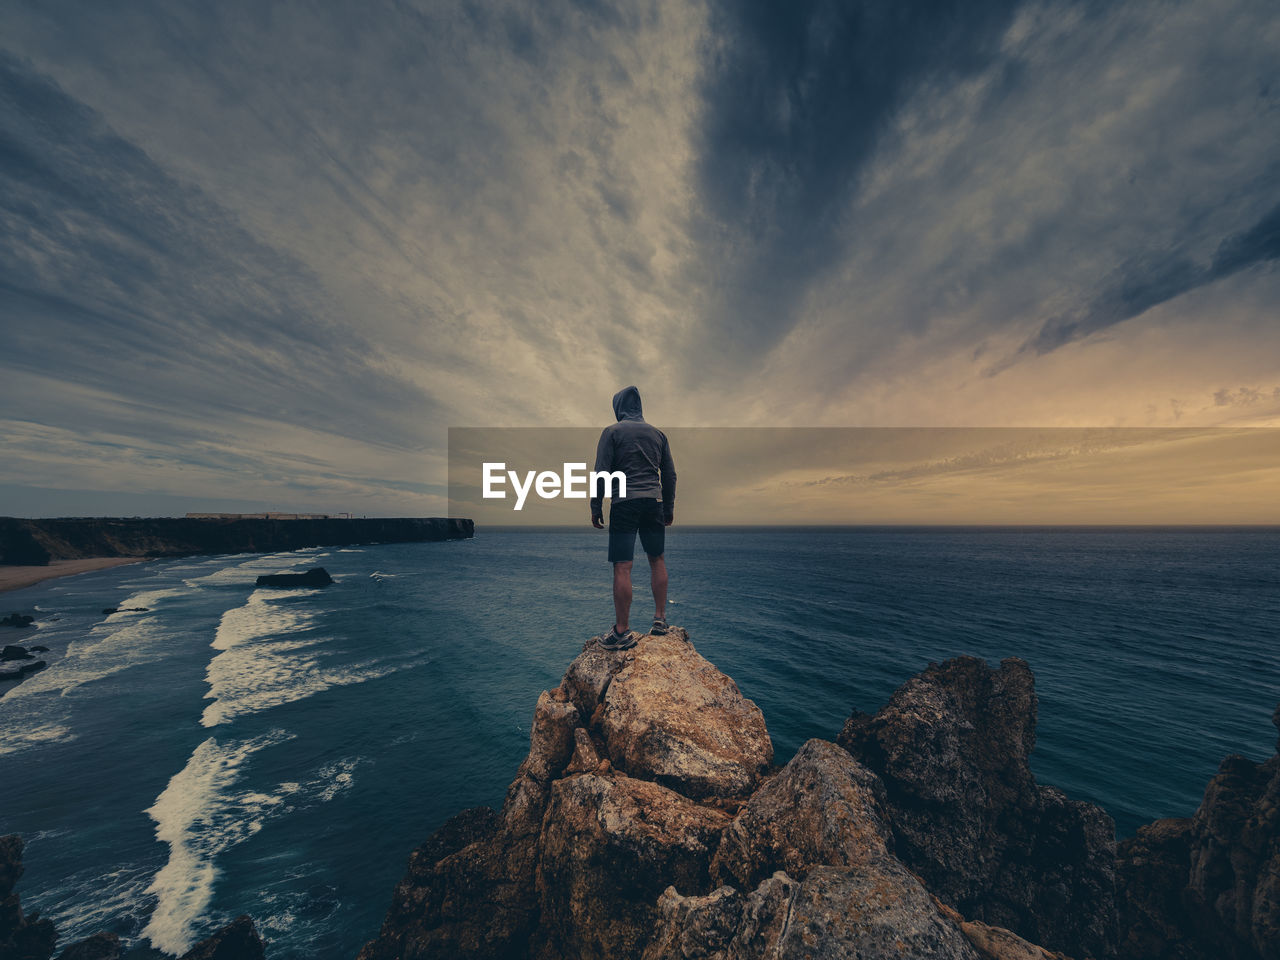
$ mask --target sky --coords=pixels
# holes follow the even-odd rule
[[[1226,429],[1280,425],[1280,8],[1271,0],[1176,2],[631,2],[110,3],[9,0],[0,18],[0,515],[179,514],[188,510],[290,510],[418,517],[447,512],[449,427],[603,427],[620,386],[638,384],[649,420],[665,428],[962,427]],[[1280,486],[1266,441],[1198,446],[1176,431],[1164,434],[1221,502],[1226,482]],[[781,465],[769,490],[847,474],[817,446]],[[897,516],[854,485],[828,482],[822,492],[851,517]],[[958,454],[924,446],[876,476],[937,470]],[[994,512],[991,519],[1111,522],[1106,510]],[[1185,499],[1171,516],[1198,523],[1220,515]],[[943,522],[961,515],[924,507],[903,517]],[[1261,507],[1236,522],[1280,520]]]

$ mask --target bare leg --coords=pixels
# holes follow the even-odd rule
[[[613,563],[613,597],[615,609],[615,630],[623,634],[629,627],[629,614],[633,595],[631,579],[632,565],[631,561]]]
[[[668,583],[668,575],[663,556],[649,556],[651,571],[651,585],[655,606],[655,619],[665,620],[665,611]]]

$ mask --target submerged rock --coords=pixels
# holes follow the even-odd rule
[[[14,612],[0,619],[0,626],[5,626],[17,628],[28,628],[33,626],[35,618],[31,615],[26,615]]]
[[[113,933],[102,932],[72,944],[59,954],[58,960],[120,960],[123,950],[119,937]]]
[[[181,956],[181,960],[265,960],[265,945],[258,933],[251,918],[246,915],[241,915]]]
[[[310,569],[304,573],[291,573],[257,576],[256,585],[283,588],[324,587],[334,582],[324,567]]]
[[[940,899],[968,917],[1009,929],[1044,946],[1078,956],[1108,957],[1116,946],[1114,823],[1100,807],[1067,798],[1060,790],[1036,784],[1027,760],[1034,745],[1037,708],[1033,677],[1025,661],[1009,657],[995,671],[979,658],[961,657],[929,668],[905,683],[875,716],[854,712],[837,741],[883,779],[897,854]]]
[[[0,680],[19,680],[32,673],[45,669],[47,665],[46,661],[29,658],[8,667],[0,667]]]

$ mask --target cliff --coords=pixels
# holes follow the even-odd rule
[[[43,565],[54,559],[72,559],[88,557],[159,557],[252,552],[281,552],[317,546],[336,546],[369,543],[393,543],[463,539],[474,536],[474,525],[471,519],[451,518],[295,519],[95,518],[25,519],[0,517],[0,564]]]
[[[810,740],[779,770],[762,713],[731,680],[698,654],[681,628],[662,636],[646,636],[630,651],[606,651],[589,641],[554,690],[542,692],[534,712],[529,750],[499,810],[463,810],[413,853],[378,937],[364,947],[359,960],[514,958],[525,960],[749,960],[753,958],[933,958],[1050,960],[1062,949],[1101,957],[1115,952],[1115,849],[1111,821],[1103,811],[1036,784],[1026,763],[1034,738],[1035,698],[1030,671],[1021,661],[1007,660],[997,671],[970,657],[934,667],[907,683],[875,717],[854,713],[837,742]]]
[[[1192,817],[1159,820],[1138,830],[1137,836],[1120,843],[1118,853],[1118,889],[1121,920],[1125,933],[1121,951],[1126,958],[1144,960],[1280,960],[1280,740],[1276,755],[1260,764],[1238,755],[1227,756],[1206,789],[1201,805]],[[1271,720],[1280,731],[1280,710],[1278,706]]]

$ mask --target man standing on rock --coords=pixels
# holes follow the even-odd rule
[[[668,578],[664,557],[665,528],[673,523],[676,475],[667,436],[643,420],[640,394],[635,386],[627,386],[613,396],[612,403],[617,422],[605,428],[600,436],[594,470],[598,473],[620,471],[626,476],[625,496],[611,499],[608,560],[613,564],[613,597],[616,617],[612,630],[594,638],[602,647],[612,650],[628,649],[637,643],[637,635],[628,628],[632,595],[631,579],[636,533],[650,563],[655,612],[651,634],[666,634],[665,610]],[[597,487],[590,501],[592,527],[603,529],[603,497]]]

